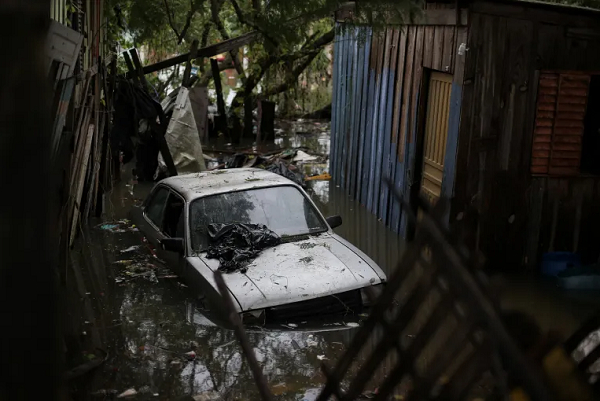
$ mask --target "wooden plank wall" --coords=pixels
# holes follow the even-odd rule
[[[466,27],[450,25],[443,26],[423,25],[393,26],[381,31],[373,32],[370,28],[339,25],[336,39],[334,61],[334,92],[333,99],[331,168],[334,182],[346,190],[348,195],[358,200],[396,232],[406,235],[406,222],[402,217],[402,211],[382,180],[390,177],[399,191],[407,195],[417,180],[411,172],[416,161],[418,108],[424,72],[428,69],[451,73],[462,72],[464,59],[456,56],[459,39],[466,40]],[[458,121],[459,107],[454,107],[454,121]],[[455,105],[460,105],[460,96],[455,99]]]
[[[475,3],[469,15],[468,51],[466,57],[457,155],[455,191],[450,218],[451,225],[467,243],[485,254],[489,267],[501,270],[518,270],[524,265],[535,266],[541,253],[553,250],[591,252],[590,247],[600,242],[600,236],[596,228],[600,220],[592,205],[599,200],[598,179],[578,177],[568,179],[546,178],[533,178],[530,173],[535,111],[540,70],[600,70],[600,42],[573,35],[573,27],[565,24],[576,23],[578,31],[599,33],[595,27],[581,28],[585,20],[561,15],[559,11],[538,10],[535,6],[512,6],[489,3]]]

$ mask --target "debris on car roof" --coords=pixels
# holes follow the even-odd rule
[[[207,258],[218,259],[220,260],[219,270],[228,273],[239,271],[243,273],[247,272],[247,265],[264,249],[275,246],[281,243],[281,238],[274,232],[270,230],[264,225],[235,223],[229,224],[219,224],[208,224],[208,232],[211,242],[207,254]]]

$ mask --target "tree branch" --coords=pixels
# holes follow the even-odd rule
[[[184,26],[182,29],[178,38],[178,44],[181,44],[191,24],[191,21],[193,16],[199,8],[202,2],[196,2],[193,0],[191,0],[190,9],[188,12]]]
[[[310,54],[303,62],[293,69],[291,73],[288,77],[285,82],[275,87],[269,89],[265,91],[262,95],[268,97],[278,94],[287,90],[297,82],[298,78],[302,73],[311,63],[321,51],[323,49],[320,49]]]
[[[177,38],[177,43],[181,44],[191,24],[192,19],[194,15],[201,5],[202,1],[198,2],[194,0],[190,0],[190,9],[187,14],[185,23],[181,31],[178,31],[173,20],[174,16],[172,13],[167,0],[163,0],[165,7],[167,15],[169,25],[175,34]]]
[[[263,95],[268,96],[280,93],[286,90],[297,81],[298,77],[322,50],[324,46],[332,42],[335,36],[335,31],[333,28],[313,42],[309,49],[304,52],[296,54],[295,60],[305,57],[307,58],[294,69],[284,83],[266,91]],[[232,108],[237,105],[241,104],[242,98],[251,96],[254,89],[258,84],[268,69],[276,62],[285,58],[286,56],[278,56],[271,54],[258,61],[259,68],[258,72],[249,76],[243,90],[237,93],[232,102]]]
[[[269,33],[264,30],[254,22],[247,19],[236,0],[230,0],[235,12],[238,19],[240,23],[247,25],[260,33],[275,46],[279,45],[278,41],[273,38]]]
[[[173,16],[169,6],[168,4],[168,0],[163,0],[165,6],[166,12],[168,18],[168,22],[170,26],[174,32],[177,37],[178,39],[180,35],[174,24],[173,20]]]
[[[211,26],[210,22],[208,22],[204,24],[204,25],[201,37],[200,45],[200,49],[206,47],[208,41],[208,37],[210,33]],[[205,70],[206,60],[204,57],[199,59],[199,69],[202,74]]]
[[[224,40],[230,39],[229,35],[219,16],[219,12],[225,0],[211,0],[211,14],[213,22]],[[243,84],[245,84],[246,78],[240,58],[237,50],[233,51],[229,51],[234,67],[239,77]]]

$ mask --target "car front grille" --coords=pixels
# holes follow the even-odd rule
[[[353,290],[346,292],[327,296],[268,308],[266,311],[266,318],[268,322],[273,322],[294,320],[332,315],[358,315],[362,310],[362,304],[360,290]]]

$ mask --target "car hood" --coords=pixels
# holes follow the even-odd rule
[[[300,241],[286,243],[264,250],[249,265],[246,273],[235,272],[223,275],[230,291],[237,300],[242,311],[264,308],[316,298],[378,284],[383,280],[368,263],[350,248],[329,234]],[[213,271],[219,267],[219,260],[199,257]]]

